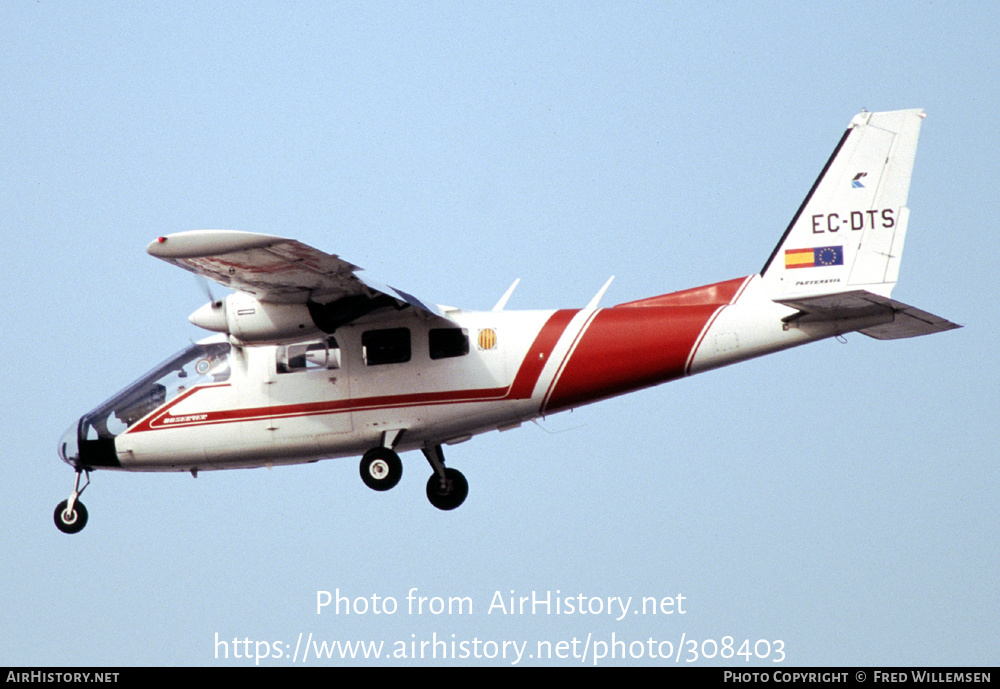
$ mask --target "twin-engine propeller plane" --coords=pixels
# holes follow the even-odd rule
[[[68,534],[82,530],[88,514],[79,498],[93,470],[186,471],[256,467],[359,455],[363,483],[380,492],[394,487],[403,475],[399,453],[420,449],[433,469],[425,490],[432,505],[446,511],[461,505],[469,489],[461,472],[446,466],[442,448],[488,431],[510,429],[532,419],[751,358],[854,331],[879,339],[905,338],[948,330],[959,326],[889,298],[898,273],[909,214],[906,205],[922,110],[857,114],[759,274],[599,309],[605,286],[584,309],[506,311],[513,285],[491,311],[470,311],[429,304],[405,292],[369,281],[354,264],[290,239],[262,234],[215,230],[184,232],[158,238],[147,247],[149,254],[235,290],[223,300],[209,302],[189,316],[192,323],[218,334],[189,346],[81,418],[61,437],[58,454],[77,471],[74,491],[55,510],[55,525]]]

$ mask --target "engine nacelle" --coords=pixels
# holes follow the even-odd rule
[[[228,295],[224,300],[207,303],[189,316],[189,321],[193,324],[211,331],[225,333],[244,343],[262,344],[297,340],[318,335],[321,331],[316,327],[307,305],[303,303],[289,304],[261,301],[246,293],[238,292]]]

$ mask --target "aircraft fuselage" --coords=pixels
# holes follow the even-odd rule
[[[522,422],[841,332],[845,328],[827,324],[809,331],[784,327],[780,318],[794,311],[760,296],[760,277],[755,275],[602,309],[569,309],[550,311],[449,311],[454,327],[444,328],[419,313],[362,320],[339,328],[333,336],[289,345],[230,346],[218,337],[215,354],[191,354],[191,361],[176,363],[162,376],[140,382],[117,403],[105,405],[89,423],[106,435],[110,419],[128,425],[114,439],[114,455],[94,465],[136,471],[191,471],[277,465],[356,455],[380,444],[400,452],[438,444],[453,444],[487,431],[514,428]],[[185,364],[193,373],[175,378]]]

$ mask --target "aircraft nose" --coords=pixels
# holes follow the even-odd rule
[[[62,460],[75,468],[79,460],[78,430],[79,426],[79,422],[72,425],[61,437],[57,449],[59,455]]]

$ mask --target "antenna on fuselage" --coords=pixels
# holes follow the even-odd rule
[[[615,278],[612,275],[603,286],[591,300],[588,304],[585,310],[596,310],[601,300]]]
[[[519,283],[520,279],[518,277],[512,284],[492,309],[492,311],[502,311]]]

